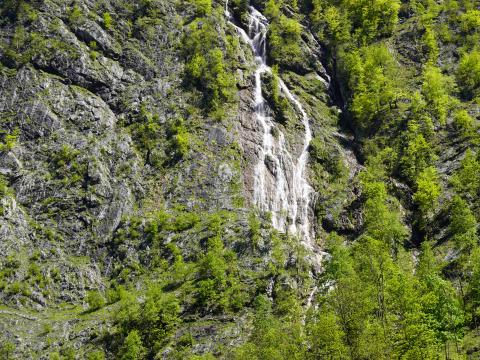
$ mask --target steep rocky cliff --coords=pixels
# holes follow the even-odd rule
[[[172,1],[132,4],[115,1],[95,2],[38,1],[4,4],[2,25],[1,110],[3,133],[13,138],[0,154],[1,169],[7,188],[2,204],[0,245],[5,272],[2,282],[2,330],[5,340],[14,341],[17,356],[45,355],[68,346],[88,351],[94,335],[98,336],[112,326],[108,307],[99,314],[85,313],[87,293],[94,291],[106,292],[119,275],[139,289],[149,277],[148,272],[158,246],[147,233],[150,220],[160,212],[186,218],[177,231],[166,229],[159,238],[168,244],[173,236],[185,260],[195,260],[205,238],[202,228],[204,218],[222,211],[234,219],[228,224],[226,244],[238,251],[240,267],[248,270],[259,257],[258,270],[265,271],[272,245],[259,243],[262,250],[249,251],[249,228],[246,223],[253,204],[254,168],[258,161],[263,135],[255,116],[254,101],[254,54],[222,12],[223,4],[216,5],[210,20],[227,48],[223,50],[231,59],[238,90],[235,100],[220,119],[203,110],[198,92],[185,84],[183,44],[196,8],[191,4]],[[282,76],[308,110],[315,133],[329,138],[333,147],[337,143],[333,134],[337,113],[330,105],[327,77],[321,63],[321,49],[310,34],[302,45],[313,61],[302,76],[290,71]],[[241,340],[224,325],[245,326],[246,315],[218,319],[198,317],[187,321],[189,328],[197,328],[200,343],[207,341],[207,349]],[[298,156],[302,140],[301,116],[294,104],[288,103],[289,113],[280,126],[285,133],[292,156]],[[185,136],[185,150],[178,143],[179,131]],[[195,311],[186,308],[185,317]],[[271,230],[262,229],[261,237]]]

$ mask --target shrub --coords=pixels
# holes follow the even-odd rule
[[[137,330],[132,330],[125,339],[122,347],[120,351],[120,360],[139,360],[143,359],[146,352],[146,350],[142,344],[142,340]]]
[[[106,13],[103,13],[103,20],[104,26],[106,30],[111,30],[113,26],[113,20],[111,16],[108,12],[104,12]]]
[[[465,13],[460,16],[460,28],[463,32],[467,33],[473,31],[478,31],[479,28],[480,30],[480,10],[472,9],[473,10],[469,10]]]
[[[430,166],[420,173],[417,179],[416,184],[416,191],[413,197],[419,208],[423,216],[428,216],[437,206],[438,199],[441,193],[441,188],[439,182],[437,171],[434,167]]]
[[[13,149],[13,148],[17,143],[19,135],[19,129],[17,128],[11,132],[5,133],[4,133],[3,137],[3,141],[0,142],[0,152],[7,152]],[[0,131],[0,135],[2,134]]]
[[[14,344],[12,342],[6,341],[1,344],[0,347],[0,358],[7,360],[13,360],[14,358],[14,352],[16,348]]]
[[[474,120],[466,110],[462,109],[463,110],[457,110],[454,115],[454,126],[460,133],[463,138],[466,138],[471,136],[474,135]]]
[[[445,124],[448,113],[454,103],[453,98],[449,95],[455,90],[456,84],[451,76],[443,75],[439,68],[428,64],[424,71],[423,77],[422,92],[427,102],[427,105],[435,115],[440,124]]]
[[[69,23],[75,25],[80,23],[83,19],[83,14],[80,8],[76,5],[74,5],[72,9],[70,11],[68,19]]]
[[[192,0],[196,10],[196,16],[201,17],[212,14],[211,13],[212,7],[212,0]]]
[[[87,295],[87,299],[86,300],[88,304],[88,309],[89,311],[93,311],[97,310],[101,308],[105,305],[105,300],[101,293],[98,291],[89,291]]]
[[[480,51],[476,50],[469,53],[463,54],[460,60],[457,72],[457,79],[462,91],[463,95],[468,98],[474,97],[479,94],[480,84]]]
[[[465,201],[460,196],[454,196],[451,202],[450,209],[450,231],[455,242],[458,248],[471,248],[477,243],[478,239],[476,232],[477,230],[477,223],[475,217]]]
[[[428,59],[432,62],[436,61],[438,57],[439,53],[439,48],[436,37],[435,32],[430,25],[425,28],[425,32],[422,39],[424,44],[426,48],[426,51],[428,55]]]
[[[456,192],[460,195],[465,199],[469,201],[473,201],[477,198],[480,191],[480,178],[478,175],[480,172],[480,161],[476,160],[475,154],[472,150],[468,149],[465,154],[465,155],[460,164],[459,168],[451,178],[451,182]]]
[[[90,352],[87,356],[87,360],[105,360],[105,354],[103,350],[97,350]]]
[[[201,221],[199,215],[193,212],[180,212],[176,216],[172,225],[172,230],[176,232],[179,232],[187,230],[191,228]]]
[[[304,62],[300,45],[301,39],[301,26],[296,20],[288,18],[284,15],[280,15],[273,20],[269,28],[269,54],[273,61],[281,66],[288,67],[296,66]]]
[[[53,170],[55,174],[58,179],[62,179],[65,183],[74,184],[78,183],[83,179],[86,172],[86,165],[79,162],[80,151],[71,147],[65,143],[57,152],[52,155],[52,164]]]

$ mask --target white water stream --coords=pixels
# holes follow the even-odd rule
[[[322,253],[315,244],[309,214],[311,198],[313,191],[307,179],[308,147],[312,137],[308,116],[302,105],[280,78],[279,85],[282,93],[296,108],[300,114],[304,132],[301,153],[296,157],[292,155],[287,145],[284,134],[268,115],[266,102],[262,94],[262,74],[271,72],[271,68],[267,64],[267,37],[268,21],[255,7],[249,6],[249,21],[248,32],[233,23],[228,7],[228,0],[226,1],[225,14],[231,25],[235,27],[240,37],[251,46],[257,63],[257,68],[255,72],[255,87],[254,96],[256,117],[263,134],[262,142],[258,150],[259,160],[254,169],[254,185],[253,200],[256,206],[262,211],[269,211],[272,215],[272,225],[280,231],[285,232],[298,236],[313,258],[311,259],[314,266],[320,268]]]

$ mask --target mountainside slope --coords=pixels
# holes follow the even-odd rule
[[[479,116],[480,72],[479,38],[480,4],[476,1],[296,1],[124,0],[5,0],[0,7],[0,355],[5,358],[96,359],[210,359],[397,359],[477,358],[480,345],[476,336],[479,298],[478,231],[480,200]]]

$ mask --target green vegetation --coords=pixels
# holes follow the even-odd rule
[[[66,184],[76,184],[80,182],[84,179],[86,171],[86,165],[80,161],[80,151],[75,149],[65,143],[57,152],[53,154],[52,158],[51,167],[56,177],[62,181]]]
[[[5,132],[3,135],[3,141],[0,141],[0,152],[7,152],[13,149],[16,144],[18,140],[19,134],[19,130],[17,127],[14,131],[10,132]]]
[[[89,291],[87,295],[86,299],[88,306],[88,311],[94,311],[99,309],[105,305],[105,300],[101,293],[97,291]]]
[[[270,20],[269,34],[268,38],[269,50],[269,54],[274,62],[283,67],[294,67],[303,62],[300,44],[301,26],[295,19],[289,18],[282,14],[278,5],[275,0],[269,0],[266,5],[265,14]]]
[[[480,87],[480,51],[475,50],[470,53],[463,54],[460,60],[458,68],[457,75],[458,82],[461,88],[463,93],[467,98],[471,98],[479,95]],[[480,20],[480,14],[479,17]]]
[[[228,63],[225,60],[225,55],[221,47],[222,44],[216,32],[211,18],[203,17],[194,20],[189,26],[183,42],[182,49],[185,55],[186,61],[186,82],[201,92],[203,97],[203,107],[216,118],[222,118],[225,105],[233,102],[235,98],[235,88],[236,82]],[[201,12],[198,16],[203,16]]]
[[[477,359],[480,347],[480,151],[479,118],[480,74],[480,11],[475,0],[269,0],[261,1],[231,0],[228,4],[237,25],[247,28],[250,4],[268,17],[268,60],[273,70],[262,75],[263,95],[270,107],[267,114],[275,119],[274,138],[281,128],[292,154],[300,149],[302,129],[295,106],[281,93],[281,77],[308,112],[312,133],[307,174],[312,188],[314,244],[324,251],[321,264],[312,264],[312,256],[297,237],[273,229],[271,214],[260,212],[246,200],[253,185],[250,170],[261,133],[244,119],[255,116],[251,110],[253,58],[224,17],[225,3],[209,0],[162,0],[73,2],[53,11],[56,1],[8,0],[1,3],[0,84],[8,99],[0,103],[0,233],[11,237],[0,245],[8,253],[0,258],[1,321],[6,318],[19,329],[5,328],[9,340],[0,342],[0,358],[103,359],[256,359],[260,360],[367,359]],[[91,106],[95,127],[62,113],[67,109],[86,115]],[[318,79],[323,65],[332,80],[328,91]],[[28,336],[38,338],[42,348],[25,349]],[[100,26],[102,38],[85,33]],[[104,116],[115,118],[104,130]]]
[[[113,20],[111,16],[108,12],[105,12],[103,15],[103,20],[104,26],[106,30],[111,30],[113,26]]]

